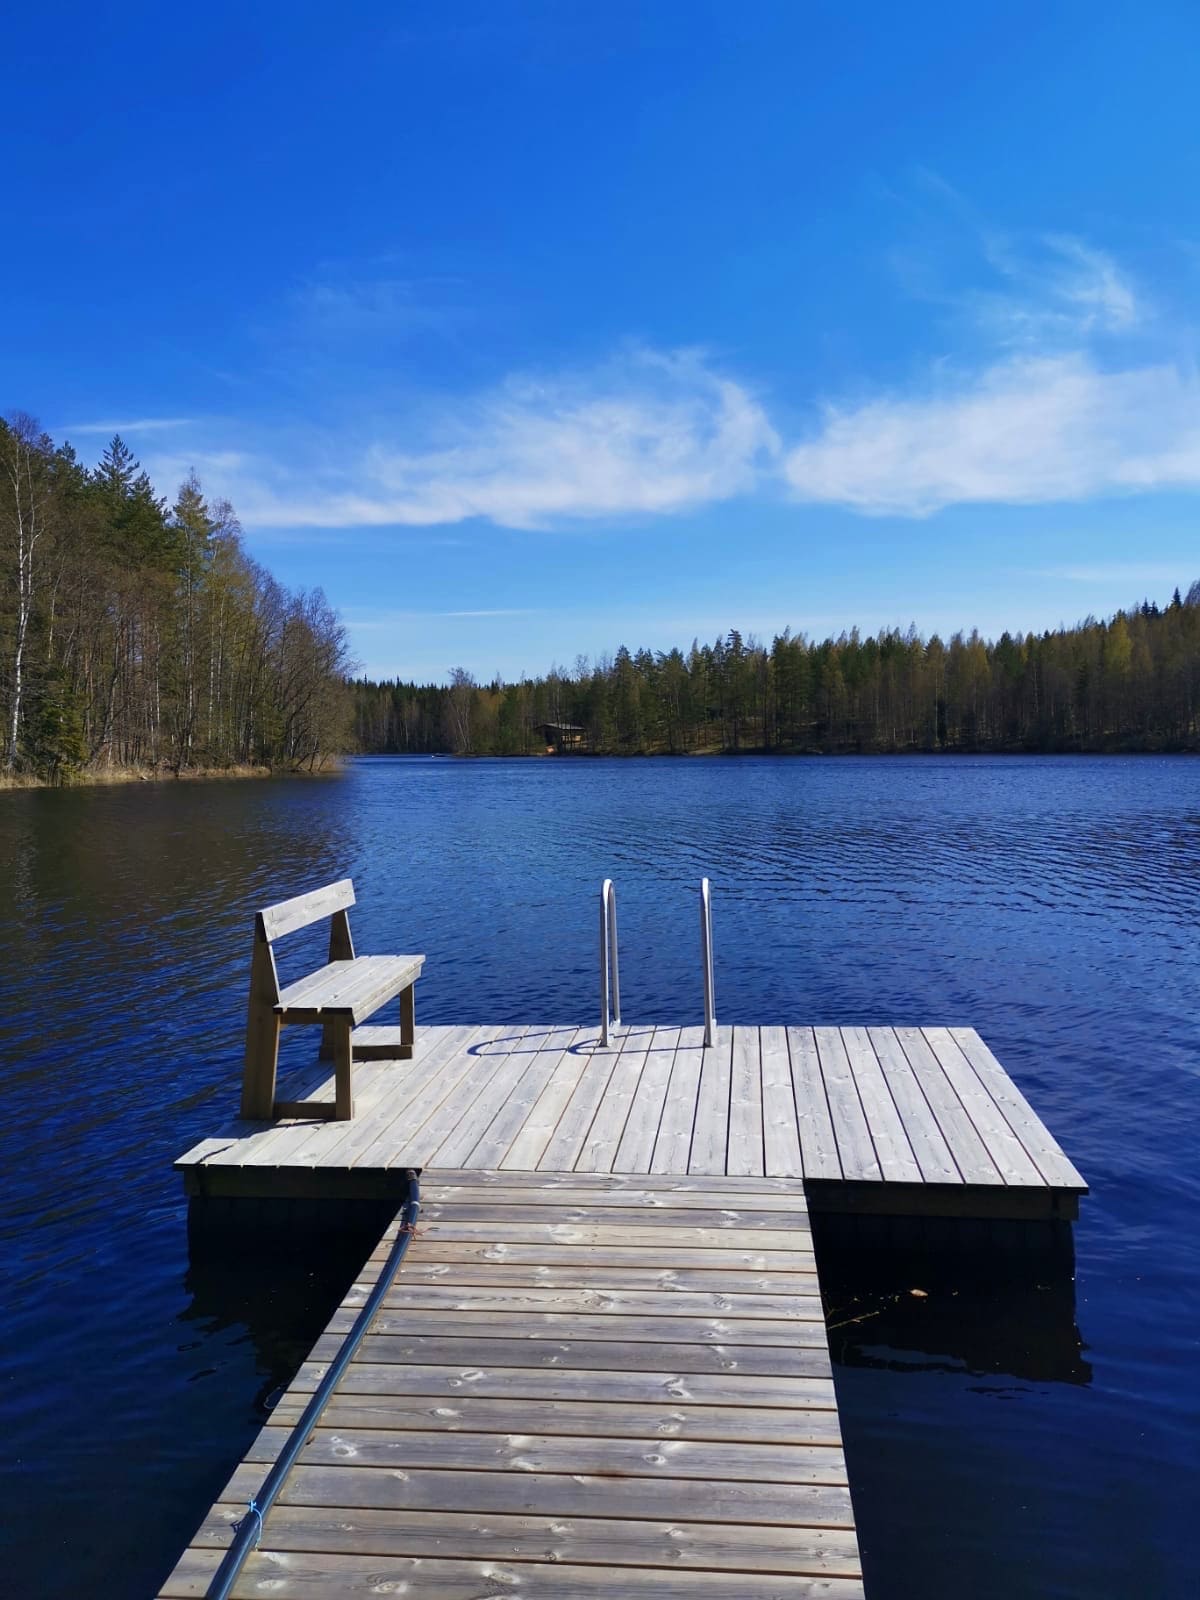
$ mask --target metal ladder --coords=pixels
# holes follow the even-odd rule
[[[612,879],[605,879],[601,885],[599,939],[601,1022],[600,1047],[609,1048],[611,1030],[621,1025],[616,893]],[[716,1027],[710,883],[706,876],[700,885],[700,925],[704,999],[704,1046],[711,1047],[715,1040]]]

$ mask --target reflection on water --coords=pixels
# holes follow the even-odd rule
[[[968,1023],[984,1035],[1093,1186],[1076,1229],[1077,1276],[988,1283],[998,1253],[981,1249],[975,1279],[955,1261],[850,1263],[826,1252],[838,1389],[872,1596],[1109,1599],[1190,1593],[1200,1407],[1194,1364],[1200,1313],[1200,1152],[1193,1137],[1200,1055],[1200,762],[1147,759],[777,760],[736,761],[362,762],[335,781],[141,785],[104,791],[0,795],[0,986],[0,1295],[3,1365],[0,1387],[0,1557],[11,1594],[150,1595],[248,1443],[267,1399],[332,1311],[357,1264],[353,1249],[288,1261],[250,1223],[238,1262],[188,1256],[185,1201],[170,1161],[237,1107],[251,912],[258,906],[343,874],[356,878],[358,947],[426,951],[418,1022],[571,1023],[596,1016],[595,894],[605,874],[620,888],[622,1009],[632,1024],[698,1022],[703,1002],[695,919],[699,877],[713,878],[718,1015],[727,1023]],[[284,979],[316,957],[317,930],[286,945]]]
[[[1009,1224],[1010,1229],[1028,1236],[1005,1252],[983,1243],[969,1254],[921,1247],[862,1250],[817,1227],[815,1235],[831,1354],[838,1367],[905,1372],[945,1372],[988,1383],[1005,1376],[1036,1383],[1088,1384],[1093,1377],[1076,1320],[1074,1263],[1069,1224]]]

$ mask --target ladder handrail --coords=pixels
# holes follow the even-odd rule
[[[608,1047],[610,1026],[620,1026],[621,1019],[616,900],[616,889],[611,879],[605,879],[601,887],[600,902],[600,941],[601,1020],[600,1043],[602,1048]]]
[[[700,915],[701,949],[704,984],[704,1045],[709,1048],[714,1044],[716,1028],[710,888],[709,880],[706,876],[701,882],[700,897]]]

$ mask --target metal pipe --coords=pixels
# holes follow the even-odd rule
[[[600,1042],[602,1048],[608,1048],[610,1025],[620,1027],[621,1016],[616,903],[616,892],[612,879],[605,879],[602,885],[600,899],[600,940],[601,1025]]]
[[[258,1546],[266,1516],[284,1485],[287,1475],[318,1422],[338,1382],[348,1366],[395,1277],[414,1231],[421,1206],[417,1171],[407,1171],[408,1194],[400,1213],[401,1225],[386,1264],[338,1352],[285,1443],[257,1495],[252,1498],[246,1515],[236,1526],[234,1540],[226,1552],[205,1593],[205,1600],[226,1600],[250,1551]]]
[[[700,917],[701,947],[704,987],[704,1046],[710,1047],[714,1044],[716,1030],[710,886],[709,880],[706,876],[702,880],[700,894]]]

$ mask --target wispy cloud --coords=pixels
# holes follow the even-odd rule
[[[989,232],[980,237],[980,249],[992,280],[954,297],[983,333],[1002,345],[1045,348],[1064,344],[1074,346],[1099,336],[1128,334],[1146,322],[1150,312],[1145,298],[1111,255],[1070,234],[1053,234],[1024,239]]]
[[[405,446],[383,433],[368,451],[321,472],[286,470],[266,458],[240,458],[227,487],[247,525],[260,528],[291,527],[431,526],[481,518],[511,529],[543,529],[602,518],[673,514],[749,492],[778,455],[781,444],[761,404],[745,385],[719,372],[699,352],[634,349],[597,370],[567,375],[516,375],[496,389],[442,409],[419,446]]]
[[[1106,494],[1200,487],[1200,386],[1195,373],[1160,364],[1103,371],[1084,354],[1010,358],[956,381],[943,379],[922,394],[893,393],[850,408],[827,407],[816,435],[787,454],[784,471],[797,498],[840,504],[870,514],[928,515],[954,503],[1030,504],[1082,500]]]
[[[104,435],[110,437],[115,434],[132,435],[184,428],[193,425],[193,418],[145,418],[105,420],[67,425],[58,430],[66,437],[93,435]]]

